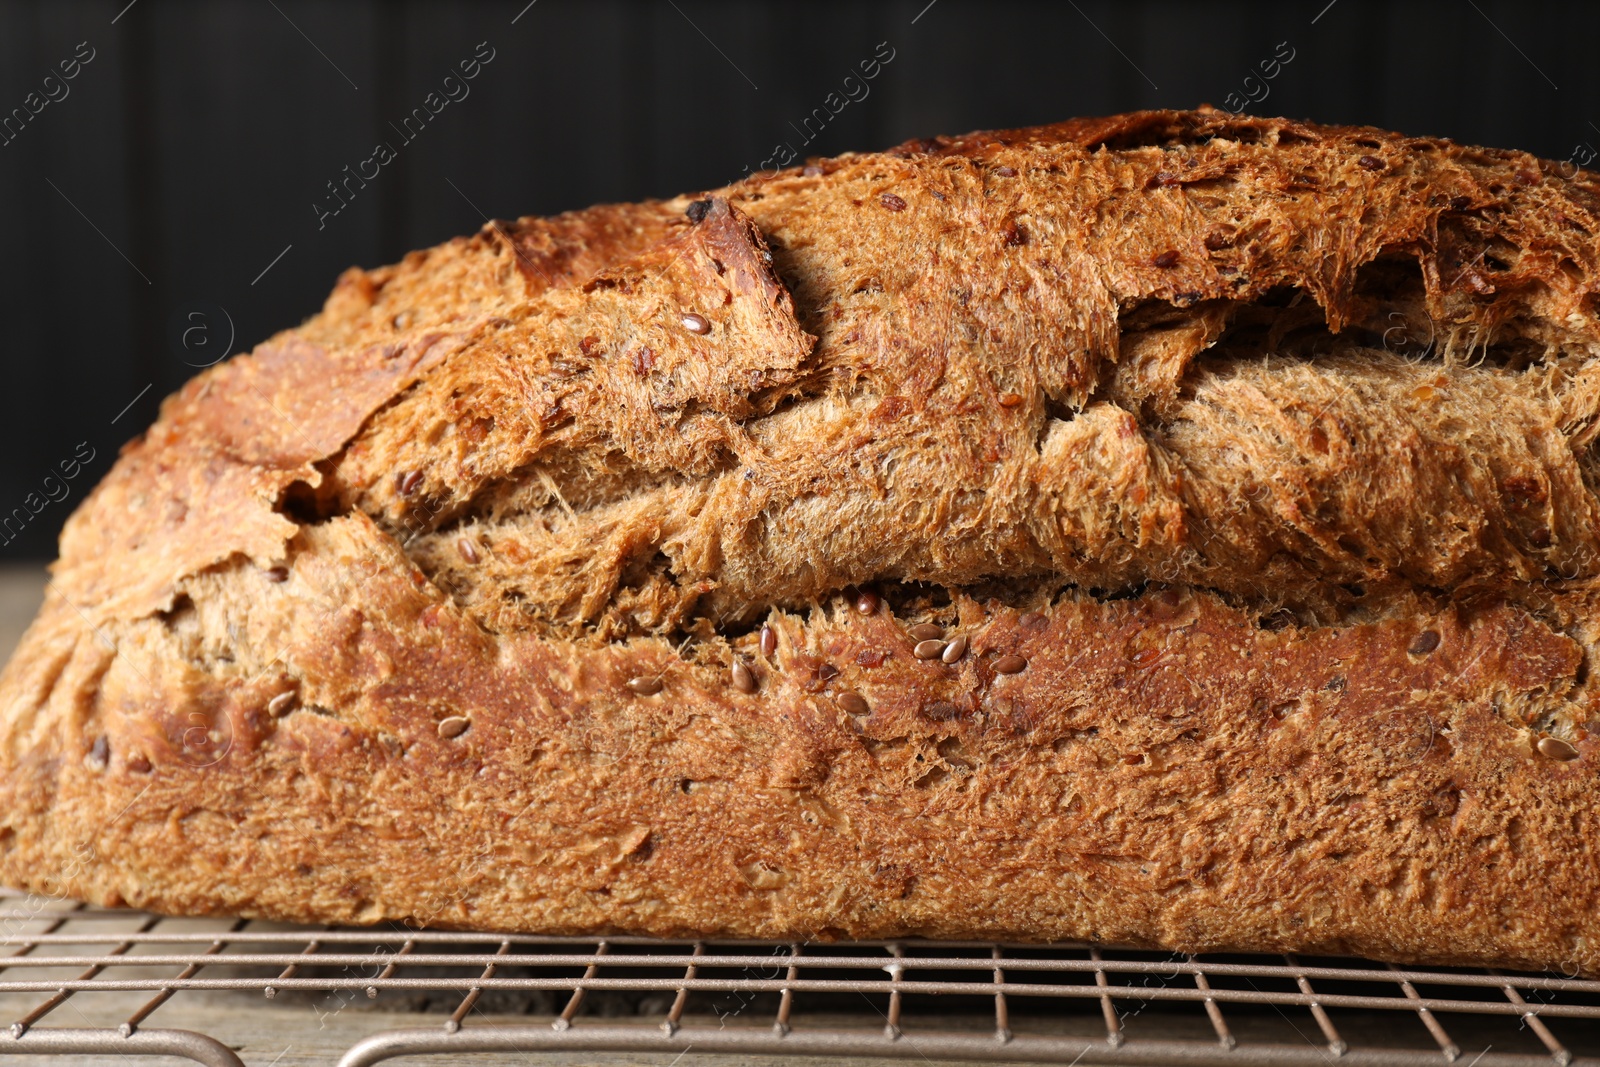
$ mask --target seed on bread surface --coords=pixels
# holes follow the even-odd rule
[[[1408,651],[1413,655],[1421,656],[1426,655],[1437,649],[1441,641],[1440,634],[1435,630],[1430,629],[1421,632],[1413,639],[1409,646]]]
[[[1009,654],[998,658],[993,664],[993,670],[997,673],[1006,675],[1019,673],[1027,667],[1027,661],[1021,655]]]
[[[1570,761],[1579,758],[1580,754],[1576,747],[1564,740],[1546,735],[1538,740],[1537,749],[1545,756],[1552,759],[1562,761]]]
[[[663,687],[663,682],[659,676],[636,676],[629,679],[625,684],[630,691],[641,696],[650,696],[659,693]]]
[[[848,713],[855,716],[864,716],[870,713],[870,707],[866,699],[856,692],[848,690],[840,693],[835,700],[841,708]]]

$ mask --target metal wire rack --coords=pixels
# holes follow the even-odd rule
[[[330,1051],[325,1061],[356,1067],[400,1056],[481,1052],[604,1051],[889,1058],[954,1061],[1217,1065],[1338,1064],[1354,1067],[1511,1067],[1600,1065],[1600,981],[1465,968],[1401,968],[1359,960],[1257,956],[1182,957],[1080,944],[1042,946],[922,941],[831,943],[677,942],[625,937],[594,939],[441,932],[401,928],[323,929],[240,921],[174,920],[132,911],[94,908],[0,891],[0,1009],[13,1019],[0,1034],[0,1059],[23,1054],[176,1056],[216,1067],[242,1067],[226,1031],[231,1020],[267,1010],[279,1036],[311,1020],[285,1011],[314,997],[343,1007],[399,997],[412,1025],[396,1028],[393,1011],[355,1010],[360,1038]],[[169,1019],[186,997],[206,1029],[148,1025],[157,1011]],[[68,1005],[84,1025],[58,1026]],[[109,1000],[96,1016],[87,1001]]]

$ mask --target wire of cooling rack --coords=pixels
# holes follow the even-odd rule
[[[388,929],[281,928],[258,923],[181,920],[0,894],[0,1011],[25,995],[34,998],[0,1034],[0,1059],[9,1054],[169,1055],[219,1067],[244,1064],[224,1039],[228,1012],[200,1016],[204,1027],[149,1028],[146,1021],[171,1003],[259,993],[261,1002],[332,993],[375,1000],[385,993],[455,998],[447,1016],[431,1025],[391,1028],[376,1014],[361,1017],[370,1030],[342,1050],[341,1067],[432,1053],[574,1051],[680,1052],[1120,1064],[1250,1065],[1348,1064],[1352,1067],[1535,1067],[1600,1066],[1600,981],[1479,969],[1399,967],[1356,960],[1261,956],[1170,956],[1083,944],[1030,945],[905,940],[820,944],[573,938]],[[118,1018],[74,1028],[49,1025],[73,999],[111,994],[151,994]],[[637,1019],[596,1018],[586,1005],[595,996],[652,996],[657,1009]],[[1334,1022],[1339,1012],[1354,1013],[1382,1038],[1389,1022],[1421,1024],[1415,1040],[1356,1040]],[[550,1020],[507,1022],[482,1011],[485,996],[547,1004]],[[1276,1013],[1299,1041],[1254,1036]],[[1492,1023],[1513,1036],[1487,1041],[1478,1031]],[[1471,1041],[1451,1034],[1467,1020],[1475,1020]]]

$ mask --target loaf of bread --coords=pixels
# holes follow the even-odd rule
[[[0,681],[0,881],[39,892],[173,913],[547,932],[808,939],[924,936],[1307,952],[1600,972],[1600,742],[1594,667],[1600,624],[1600,177],[1511,151],[1206,110],[1153,112],[925,141],[757,176],[702,195],[500,223],[380,270],[346,272],[318,316],[191,380],[67,523],[45,606]]]

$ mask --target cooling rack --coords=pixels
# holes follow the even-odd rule
[[[166,919],[138,912],[97,908],[0,892],[0,1010],[10,1014],[10,1029],[0,1030],[0,1064],[12,1056],[174,1056],[217,1067],[272,1061],[272,1048],[241,1041],[228,1030],[243,1018],[267,1019],[276,1037],[326,1028],[333,1012],[348,1043],[325,1049],[325,1062],[350,1067],[430,1054],[620,1052],[895,1058],[934,1062],[1056,1062],[1072,1064],[1293,1065],[1517,1067],[1600,1065],[1600,981],[1463,968],[1399,968],[1360,960],[1257,955],[1175,956],[1078,944],[1035,946],[963,942],[772,943],[539,937],[384,928],[323,929],[240,921]]]

